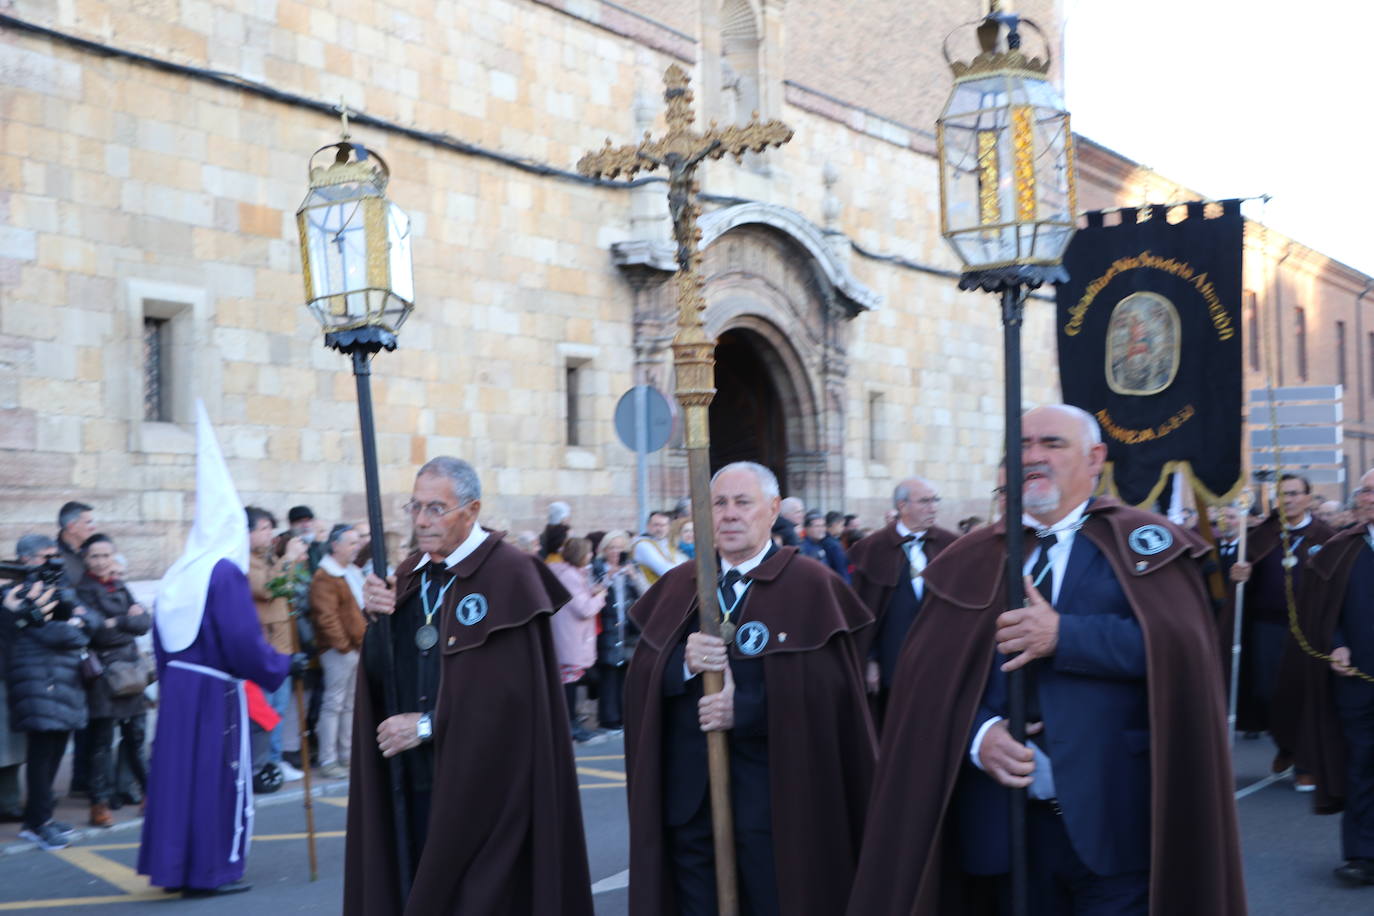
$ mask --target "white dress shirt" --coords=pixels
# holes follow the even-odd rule
[[[922,542],[928,533],[928,529],[917,532],[910,529],[899,520],[896,524],[896,531],[903,539],[909,536],[918,539],[903,544],[902,547],[907,556],[911,570],[915,573],[910,580],[911,586],[918,601],[922,600],[924,580],[921,575],[928,563],[928,559],[924,551]]]
[[[1023,524],[1036,529],[1038,535],[1056,534],[1058,543],[1046,548],[1047,538],[1026,558],[1023,567],[1023,575],[1029,575],[1042,550],[1050,550],[1049,567],[1053,574],[1052,595],[1042,595],[1052,606],[1057,603],[1074,537],[1081,526],[1083,517],[1088,504],[1086,500],[1053,526],[1046,527],[1029,515],[1023,516]],[[1029,743],[1034,755],[1035,769],[1032,783],[1028,790],[1030,797],[1038,799],[1051,799],[1056,797],[1051,760],[1036,743]],[[994,716],[982,724],[975,736],[969,751],[971,762],[980,770],[984,769],[979,756],[979,750],[988,730],[999,722],[1003,721],[1003,717]]]
[[[476,550],[486,540],[490,533],[478,525],[474,524],[467,538],[444,560],[445,569],[451,569]],[[417,572],[430,562],[430,554],[425,554],[415,568]]]
[[[771,540],[766,540],[760,550],[753,556],[737,565],[733,566],[722,558],[720,572],[722,577],[731,569],[737,570],[742,577],[760,565],[772,545]],[[742,578],[733,584],[733,598],[736,609],[750,583]],[[684,655],[684,682],[696,676],[696,672],[690,671]]]

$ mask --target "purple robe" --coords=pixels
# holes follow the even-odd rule
[[[214,888],[243,878],[248,831],[235,841],[235,830],[240,732],[239,697],[234,684],[202,673],[167,665],[173,659],[208,667],[254,682],[268,692],[279,686],[288,674],[291,658],[272,649],[264,639],[246,577],[231,561],[221,559],[212,572],[200,631],[192,644],[180,653],[168,654],[155,632],[160,697],[156,735],[149,770],[146,811],[139,854],[138,873],[148,875],[152,884],[164,887]]]

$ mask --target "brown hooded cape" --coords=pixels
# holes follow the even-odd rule
[[[1267,727],[1279,747],[1291,750],[1296,749],[1304,707],[1303,654],[1290,634],[1285,642],[1265,722],[1249,722],[1243,693],[1238,716],[1237,729],[1254,731],[1261,725]],[[1314,516],[1300,531],[1302,540],[1293,554],[1297,562],[1294,601],[1299,601],[1313,559],[1320,553],[1319,548],[1335,535],[1335,530]],[[1267,518],[1248,533],[1247,560],[1256,566],[1276,552],[1283,553],[1282,524],[1279,510],[1275,509]],[[1226,644],[1231,644],[1235,610],[1234,588],[1230,592],[1232,600],[1219,617],[1220,631]],[[1247,586],[1245,611],[1248,617],[1254,604],[1251,597],[1254,578]],[[1242,657],[1243,673],[1246,660]],[[1290,532],[1290,545],[1294,536]]]
[[[853,634],[872,623],[871,614],[839,577],[822,564],[796,561],[796,547],[779,549],[744,578],[752,580],[742,620],[766,623],[772,636],[762,653],[767,709],[773,851],[782,913],[839,913],[845,904],[857,858],[874,765],[875,743]],[[639,916],[669,916],[677,911],[663,821],[662,773],[663,722],[661,692],[665,663],[697,615],[695,565],[688,562],[666,573],[636,604],[630,616],[643,633],[625,682],[626,761],[630,823],[630,912]],[[731,659],[744,658],[732,644]]]
[[[568,720],[549,628],[549,616],[570,598],[545,565],[506,544],[496,531],[452,570],[458,579],[442,605],[439,643],[440,679],[434,718],[435,761],[427,837],[406,907],[398,908],[390,780],[374,735],[382,717],[379,687],[360,664],[357,685],[346,842],[344,913],[358,916],[463,914],[590,915],[592,910],[588,865]],[[407,558],[397,571],[397,607],[419,590],[418,553]],[[460,600],[475,593],[486,597],[487,616],[466,627],[454,614]]]
[[[1123,506],[1114,499],[1098,498],[1089,506],[1081,532],[1107,556],[1141,626],[1147,654],[1152,794],[1150,913],[1155,916],[1185,913],[1239,916],[1245,908],[1223,693],[1215,661],[1216,639],[1207,594],[1194,559],[1207,553],[1207,544],[1158,516]],[[949,895],[958,866],[946,848],[949,806],[960,769],[966,763],[973,722],[995,654],[995,620],[1004,610],[1005,532],[999,524],[966,534],[926,570],[927,600],[907,642],[894,683],[861,860],[848,911],[853,916],[954,916],[967,911]],[[1166,551],[1144,558],[1127,547],[1128,533],[1145,524],[1166,525],[1175,539]]]
[[[1325,661],[1308,656],[1293,644],[1303,683],[1303,712],[1297,733],[1297,760],[1306,768],[1311,770],[1316,782],[1313,804],[1314,812],[1322,814],[1337,813],[1344,809],[1346,785],[1346,743],[1331,691],[1332,679],[1338,677]],[[1368,528],[1360,526],[1342,531],[1329,540],[1309,565],[1300,606],[1300,626],[1312,647],[1323,654],[1331,653],[1334,633],[1340,620],[1348,582],[1357,557],[1366,544],[1364,537]]]
[[[853,544],[848,554],[853,567],[852,588],[875,616],[875,626],[864,629],[861,638],[861,657],[866,657],[869,645],[879,629],[893,590],[900,584],[910,585],[910,566],[902,546],[903,537],[898,533],[895,521]],[[960,536],[956,533],[933,525],[927,532],[924,548],[928,564]]]

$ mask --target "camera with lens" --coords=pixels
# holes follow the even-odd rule
[[[34,583],[53,588],[56,605],[51,616],[51,620],[64,621],[70,619],[82,604],[71,587],[65,584],[65,567],[62,561],[55,557],[49,557],[43,563],[31,566],[16,562],[0,562],[0,579],[6,579],[16,583],[10,587],[21,589],[25,594],[21,607],[12,613],[14,625],[19,628],[42,626],[47,620],[40,605],[26,594]]]

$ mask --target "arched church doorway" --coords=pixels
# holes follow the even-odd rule
[[[709,409],[711,472],[733,461],[755,461],[774,471],[783,494],[789,493],[787,477],[788,433],[784,397],[779,387],[781,363],[776,352],[765,338],[751,330],[736,328],[724,332],[719,336],[715,352],[715,384],[717,391]]]

